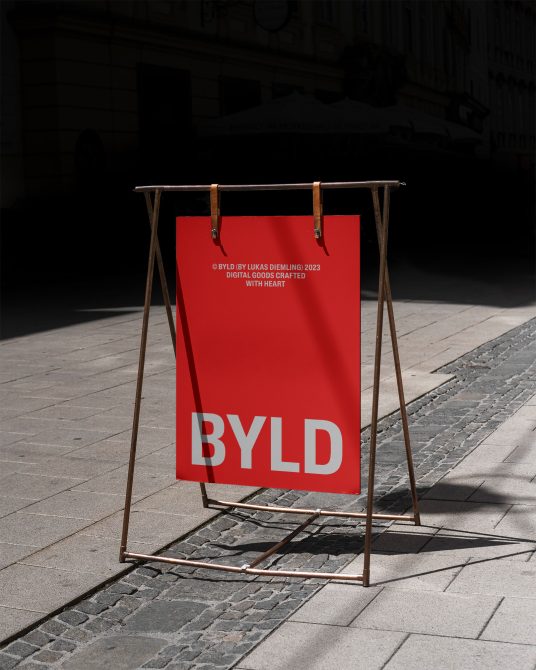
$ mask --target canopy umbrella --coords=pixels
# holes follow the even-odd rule
[[[312,96],[294,92],[287,96],[276,98],[258,106],[208,122],[199,128],[200,135],[215,136],[273,134],[321,134],[339,132],[343,132],[340,126],[340,117],[336,110],[332,109]]]
[[[340,117],[340,120],[345,132],[361,134],[384,134],[389,133],[391,117],[388,113],[384,113],[383,109],[358,101],[347,98],[331,105],[331,107],[337,111]]]
[[[477,144],[482,142],[482,138],[480,134],[473,130],[463,125],[447,121],[445,124],[451,141],[457,143],[473,143]]]
[[[382,111],[387,115],[390,120],[391,127],[398,126],[405,126],[409,125],[412,129],[414,134],[421,135],[435,136],[444,139],[448,139],[448,134],[445,120],[426,113],[414,108],[399,104],[385,108]]]

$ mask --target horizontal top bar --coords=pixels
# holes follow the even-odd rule
[[[220,191],[237,192],[251,191],[294,190],[305,190],[313,188],[313,182],[309,183],[275,184],[252,184],[230,185],[222,184],[218,185]],[[320,182],[321,188],[326,189],[372,188],[389,186],[394,189],[406,184],[397,180],[382,180],[380,181],[329,182]],[[189,192],[200,191],[210,192],[211,185],[151,185],[147,186],[138,186],[134,188],[134,192],[169,191],[178,191]]]

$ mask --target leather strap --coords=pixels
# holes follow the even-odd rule
[[[218,184],[211,184],[210,191],[210,200],[211,222],[211,234],[213,239],[217,239],[219,235],[220,206],[219,189]]]

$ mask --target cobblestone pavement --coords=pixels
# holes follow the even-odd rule
[[[166,668],[170,670],[191,670],[231,668],[326,583],[321,581],[246,576],[151,563],[139,567],[6,645],[0,652],[0,669],[58,667],[70,669],[123,668]],[[453,379],[408,406],[419,493],[423,494],[536,392],[536,318],[469,353],[438,371],[454,375]],[[226,512],[167,548],[166,555],[209,560],[220,557],[240,566],[281,538],[298,518],[263,512],[252,513]],[[288,569],[336,571],[346,566],[361,549],[363,526],[352,521],[330,518],[311,525],[296,538],[286,553],[273,555],[270,565]],[[375,492],[377,510],[403,511],[410,505],[400,418],[398,413],[381,420]],[[264,489],[253,497],[262,503],[357,510],[363,509],[366,491],[359,497]],[[369,430],[363,432],[363,468],[367,463]],[[378,534],[389,524],[378,524]]]

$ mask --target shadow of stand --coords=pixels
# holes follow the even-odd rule
[[[520,537],[480,531],[477,517],[490,503],[465,501],[475,489],[458,485],[452,486],[454,498],[449,497],[448,483],[441,486],[446,499],[439,500],[422,497],[430,488],[422,488],[417,491],[424,506],[422,517],[427,523],[418,527],[408,523],[375,522],[373,528],[373,563],[375,554],[394,555],[438,554],[453,557],[453,563],[424,573],[416,569],[412,573],[389,581],[395,581],[464,566],[469,556],[470,563],[479,563],[527,555],[536,550],[536,538]],[[331,560],[337,564],[337,569],[342,569],[362,551],[364,546],[364,522],[334,517],[325,517],[314,522],[284,548],[272,555],[262,567],[286,569],[300,569],[297,564]],[[248,532],[236,542],[222,541],[203,544],[196,553],[195,559],[204,561],[223,555],[228,562],[240,564],[267,550],[281,539],[301,516],[290,517],[286,514],[264,512],[248,515],[236,510],[222,511],[224,517],[235,520],[232,536],[236,537],[238,523],[248,522]],[[402,513],[412,504],[404,495],[391,493],[375,500],[375,511]],[[464,514],[464,528],[457,528],[451,523],[444,525],[445,515],[456,514],[456,504],[470,502],[475,514],[474,530]],[[179,542],[166,555],[176,555],[175,550],[182,554]],[[433,512],[426,511],[426,500],[433,500],[434,506]],[[481,557],[483,552],[489,548],[492,555]],[[465,561],[458,560],[461,551],[465,552]],[[351,511],[358,511],[354,498]],[[506,502],[497,495],[497,503]],[[434,517],[439,519],[434,525]],[[477,555],[473,558],[471,550]]]

